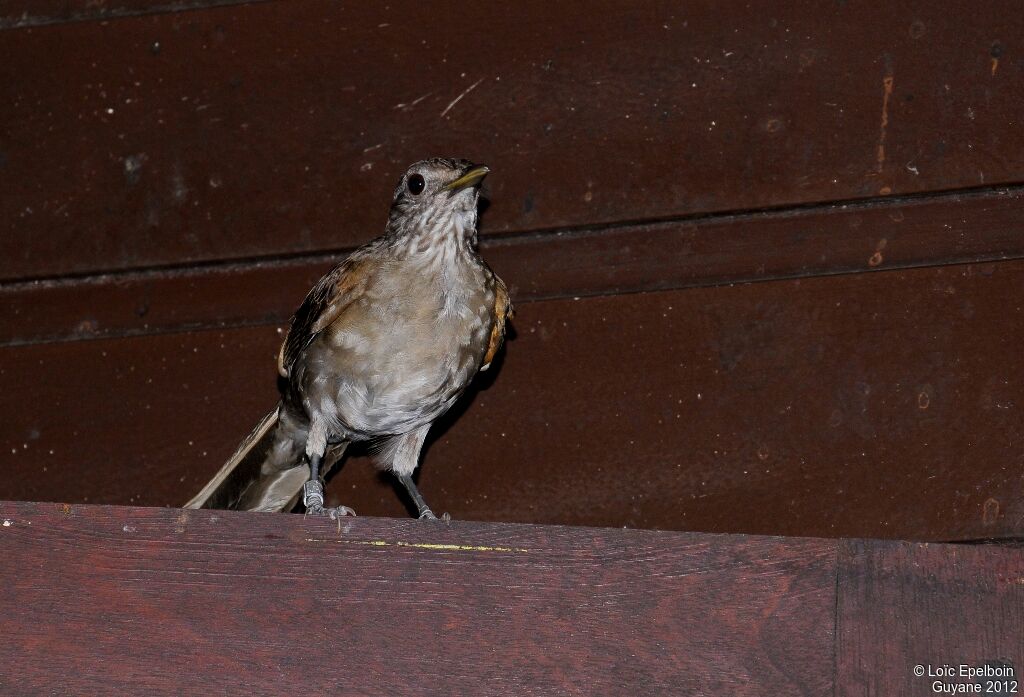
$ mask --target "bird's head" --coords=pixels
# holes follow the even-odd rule
[[[489,171],[488,167],[460,159],[434,158],[414,163],[401,178],[395,190],[389,218],[388,233],[396,237],[419,240],[428,244],[433,240],[454,235],[475,244],[477,213],[480,184]]]

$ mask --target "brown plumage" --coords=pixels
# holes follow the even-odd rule
[[[416,504],[422,517],[434,517],[411,480],[429,426],[458,399],[478,371],[487,369],[501,345],[512,308],[505,285],[484,262],[476,250],[476,227],[479,184],[489,170],[466,161],[436,158],[412,165],[397,185],[385,234],[352,253],[316,283],[296,312],[278,356],[277,367],[284,386],[280,405],[265,417],[214,478],[186,507],[272,511],[290,510],[302,492],[308,513],[325,513],[319,470],[327,470],[341,457],[348,442],[374,440],[378,465],[394,472]]]

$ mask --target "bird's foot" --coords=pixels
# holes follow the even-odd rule
[[[439,520],[438,516],[434,514],[432,510],[427,508],[420,513],[419,518],[421,520]],[[439,519],[446,523],[451,522],[451,517],[449,513],[445,512]]]
[[[317,480],[310,480],[305,483],[303,489],[303,501],[306,515],[323,516],[336,520],[344,516],[356,516],[355,512],[352,508],[345,506],[340,506],[329,508],[324,508],[324,494],[322,484]]]
[[[314,505],[306,508],[305,513],[306,516],[316,516],[327,517],[333,520],[339,520],[341,517],[348,516],[356,517],[356,512],[351,508],[347,506],[341,506],[326,508],[319,505]]]
[[[333,520],[337,520],[343,517],[348,516],[357,517],[356,513],[352,508],[341,505],[340,506],[328,508],[321,507],[307,508],[306,515],[311,515],[328,517]]]
[[[412,478],[410,474],[397,474],[397,479],[403,486],[416,506],[419,520],[438,520],[438,518],[429,507]],[[451,517],[448,513],[444,513],[440,518],[446,523],[450,522]]]

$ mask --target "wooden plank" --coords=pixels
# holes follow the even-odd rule
[[[752,538],[614,530],[360,519],[342,522],[282,515],[1,503],[0,614],[8,641],[0,643],[0,687],[9,695],[56,691],[71,693],[284,694],[297,690],[318,694],[559,694],[832,695],[836,543],[825,540]]]
[[[932,264],[975,262],[1024,256],[1024,190],[1014,189],[975,195],[958,194],[861,205],[843,205],[567,232],[555,235],[501,236],[484,240],[482,250],[489,262],[510,285],[516,304],[552,298],[670,289],[812,275],[886,270]],[[146,334],[206,328],[222,328],[286,322],[315,280],[341,256],[313,255],[274,261],[196,267],[0,285],[0,304],[9,310],[0,316],[0,345]]]
[[[938,540],[1020,536],[1024,531],[1024,482],[1020,479],[1024,372],[1018,349],[1024,342],[1024,262],[1016,261],[531,303],[521,305],[504,358],[435,430],[424,461],[420,486],[435,509],[466,519],[831,536],[872,536]],[[179,506],[199,489],[276,399],[274,361],[281,336],[272,326],[0,349],[0,498]],[[358,456],[329,483],[328,495],[365,515],[405,515],[393,487]]]
[[[226,5],[236,5],[245,2],[262,2],[267,0],[58,0],[6,0],[0,7],[0,30],[5,29],[30,27],[69,22],[107,20],[132,16],[186,11]]]
[[[1024,689],[1021,677],[1024,670],[1024,550],[992,547],[930,546],[903,544],[881,545],[855,540],[840,542],[836,696],[959,694],[1014,694]],[[1015,690],[987,681],[1003,681],[1006,677],[985,677],[986,666],[992,673],[1010,667]],[[961,666],[983,671],[981,676],[961,675]],[[953,669],[953,676],[934,674]]]
[[[912,6],[848,3],[778,6],[770,14],[741,2],[662,3],[607,3],[599,13],[581,4],[475,3],[448,14],[421,3],[351,4],[309,0],[214,8],[198,11],[4,31],[0,84],[0,188],[0,279],[16,279],[350,248],[381,230],[394,181],[408,163],[427,155],[457,154],[493,165],[488,233],[539,231],[875,196],[1024,182],[1024,130],[1015,127],[1024,93],[1023,63],[1002,52],[1024,33],[1024,17],[1013,2]]]

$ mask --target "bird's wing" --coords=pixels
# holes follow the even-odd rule
[[[290,328],[278,354],[278,370],[281,376],[288,377],[291,369],[298,357],[321,331],[327,327],[348,307],[359,297],[367,285],[372,267],[371,257],[359,250],[328,272],[315,284],[293,316]]]
[[[482,371],[488,369],[494,357],[502,345],[505,335],[506,321],[514,315],[514,309],[510,300],[507,288],[504,283],[498,276],[494,274],[495,288],[495,304],[493,310],[494,321],[487,351],[480,369]]]

